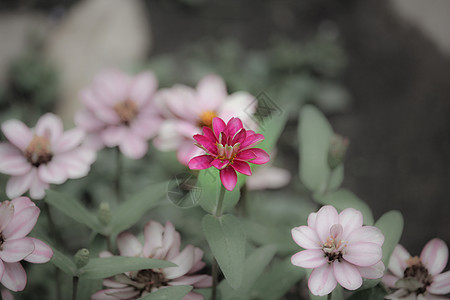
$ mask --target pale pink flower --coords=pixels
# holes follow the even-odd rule
[[[212,130],[206,126],[203,127],[203,135],[194,135],[194,138],[197,142],[197,146],[206,152],[206,154],[194,157],[190,160],[188,165],[190,169],[200,170],[214,167],[220,170],[220,179],[225,188],[229,191],[233,190],[237,183],[237,172],[250,176],[252,173],[249,163],[258,164],[258,165],[267,163],[270,159],[268,154],[264,150],[253,147],[265,139],[262,134],[257,134],[251,130],[245,130],[241,121],[239,118],[231,118],[226,125],[222,119],[216,117],[213,119]]]
[[[1,294],[2,300],[14,300],[14,297],[10,291],[6,289],[2,289],[1,292]]]
[[[298,252],[291,259],[293,265],[313,270],[309,278],[308,286],[312,294],[322,296],[331,293],[338,283],[343,287],[349,290],[354,290],[362,286],[362,278],[375,279],[382,277],[385,269],[382,259],[382,251],[381,247],[384,241],[384,236],[378,228],[371,226],[363,226],[363,218],[361,212],[351,208],[344,209],[339,215],[333,206],[324,206],[316,213],[311,213],[308,218],[308,225],[292,228],[292,237],[297,244],[306,250]]]
[[[8,141],[0,144],[0,172],[11,176],[7,183],[6,193],[9,198],[14,198],[23,194],[28,190],[32,199],[42,199],[45,195],[45,189],[49,188],[49,184],[60,184],[71,178],[79,178],[87,175],[95,158],[95,152],[81,145],[85,136],[84,132],[76,127],[64,132],[61,119],[54,114],[48,113],[40,117],[35,127],[31,129],[19,120],[11,119],[2,124],[1,128]]]
[[[441,273],[447,265],[448,257],[448,247],[442,239],[435,238],[428,242],[423,249],[419,257],[412,257],[404,247],[400,245],[396,246],[390,259],[388,267],[389,272],[383,277],[382,282],[391,288],[400,289],[384,298],[388,299],[429,300],[436,299],[449,299],[444,296],[450,292],[450,271]]]
[[[227,122],[233,117],[238,117],[249,127],[253,129],[256,127],[250,116],[256,111],[256,102],[253,96],[246,92],[238,92],[228,95],[225,84],[222,78],[216,75],[208,75],[198,82],[196,89],[183,85],[178,84],[169,89],[162,89],[155,95],[155,101],[158,106],[161,113],[165,119],[154,142],[155,147],[162,151],[171,151],[176,150],[178,160],[186,166],[191,158],[203,152],[192,144],[192,136],[196,134],[200,134],[204,125],[212,128],[212,121],[214,117],[218,117]]]
[[[128,232],[124,232],[119,235],[117,241],[117,246],[121,256],[144,257],[165,260],[175,263],[178,267],[172,267],[160,269],[147,269],[136,271],[127,272],[104,280],[103,283],[108,289],[99,291],[92,295],[91,300],[108,300],[121,299],[134,300],[147,294],[169,286],[186,285],[190,285],[196,288],[204,288],[211,287],[212,283],[212,276],[201,274],[195,274],[206,265],[202,260],[203,254],[203,250],[188,244],[180,253],[180,236],[172,224],[168,221],[164,227],[159,223],[154,221],[150,221],[145,225],[144,232],[144,245],[132,234]],[[204,296],[192,291],[183,298],[183,300],[202,300]],[[100,255],[104,257],[113,255],[108,252],[104,252]]]
[[[27,280],[25,271],[20,263],[21,259],[33,263],[44,263],[49,261],[53,254],[52,249],[44,243],[36,238],[26,237],[36,224],[40,211],[38,207],[27,197],[20,197],[10,201],[4,201],[0,203],[0,280],[3,285],[10,290],[15,291],[19,291],[24,290]]]
[[[81,97],[84,107],[75,117],[75,123],[81,128],[88,132],[88,139],[86,143],[98,150],[105,146],[110,147],[118,146],[121,152],[128,157],[135,159],[142,158],[148,151],[148,140],[156,134],[161,120],[153,105],[153,96],[157,88],[157,81],[152,72],[144,72],[132,77],[116,70],[109,70],[101,73],[95,78],[92,86],[82,92]]]

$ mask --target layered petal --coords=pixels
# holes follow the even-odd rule
[[[117,241],[117,246],[121,256],[139,257],[142,251],[142,245],[136,237],[132,234],[128,232],[123,232],[118,236]]]
[[[447,245],[441,239],[435,238],[428,242],[423,249],[420,256],[421,260],[427,268],[430,274],[434,275],[441,273],[447,264],[449,254]]]
[[[291,257],[291,263],[294,265],[305,268],[317,268],[327,263],[328,259],[325,257],[323,251],[320,249],[315,249],[311,250],[307,250],[301,251],[295,254]]]
[[[385,269],[385,264],[381,261],[371,266],[365,267],[356,266],[363,278],[373,279],[377,279],[383,277]]]
[[[337,282],[335,278],[332,265],[326,264],[320,267],[313,270],[309,278],[308,282],[308,286],[312,294],[319,296],[323,296],[328,294],[332,292],[336,286]]]
[[[13,204],[9,201],[5,201],[0,203],[0,232],[1,232],[7,227],[9,223],[12,219],[14,215],[14,211],[15,209]]]
[[[384,241],[384,236],[378,228],[371,226],[364,226],[355,230],[349,235],[345,234],[344,237],[348,242],[350,245],[351,243],[366,242],[375,243],[381,247],[383,245]]]
[[[347,246],[343,255],[343,258],[349,262],[355,265],[364,267],[373,265],[377,263],[381,260],[382,256],[382,251],[380,246],[376,244],[372,243],[362,242],[354,243]]]
[[[252,172],[250,167],[248,163],[236,160],[230,166],[236,171],[240,173],[245,175],[250,176],[252,175]]]
[[[40,211],[38,207],[34,206],[23,209],[19,213],[15,214],[13,219],[9,223],[7,227],[3,231],[3,235],[7,240],[20,239],[24,237],[29,234],[35,225],[37,221]]]
[[[9,179],[6,186],[6,195],[10,198],[14,198],[20,196],[26,192],[30,187],[33,180],[37,175],[37,171],[36,168],[32,168],[29,172],[25,174],[20,176],[16,176],[9,178]]]
[[[354,290],[358,288],[362,285],[362,279],[361,275],[358,270],[357,267],[345,261],[340,262],[338,261],[333,262],[334,275],[338,283],[343,287],[349,290]]]
[[[294,240],[297,244],[305,249],[320,249],[322,248],[322,244],[316,232],[311,228],[307,226],[300,226],[292,229],[291,232],[292,236]]]
[[[22,266],[18,261],[14,263],[4,263],[4,271],[3,275],[1,279],[1,283],[7,288],[12,291],[21,291],[25,288],[27,281],[26,273]]]
[[[145,240],[143,250],[143,255],[146,257],[153,257],[156,252],[156,250],[162,247],[163,239],[164,227],[159,223],[154,221],[150,221],[145,225],[144,230],[144,236]]]
[[[64,132],[60,138],[56,140],[52,146],[52,150],[55,154],[60,153],[62,153],[71,150],[80,145],[85,137],[85,132],[78,128],[74,128]]]
[[[35,238],[27,238],[32,240],[34,244],[34,249],[32,253],[23,259],[31,263],[44,263],[49,262],[53,255],[53,251],[52,248],[40,240]]]
[[[157,88],[157,80],[155,76],[152,72],[144,72],[139,74],[132,80],[131,85],[130,91],[129,98],[136,102],[139,106],[143,106],[150,101]]]
[[[171,260],[173,263],[177,264],[177,267],[173,267],[165,268],[163,270],[165,274],[167,279],[172,279],[180,277],[184,275],[192,268],[194,261],[194,248],[191,244],[185,247],[185,249],[181,252],[180,252],[178,256]]]
[[[63,125],[61,119],[56,115],[52,113],[47,113],[40,117],[34,129],[35,130],[35,134],[39,136],[48,138],[53,146],[61,136],[63,132]]]
[[[237,175],[234,169],[230,167],[228,167],[221,170],[220,171],[220,178],[222,183],[226,189],[226,190],[231,191],[233,190],[236,185],[237,181]]]
[[[394,249],[389,262],[388,268],[393,274],[399,278],[403,278],[403,276],[404,272],[407,267],[406,261],[411,257],[411,256],[403,246],[399,245],[397,245]]]
[[[328,206],[324,206],[317,212],[316,223],[316,231],[323,245],[325,243],[327,239],[330,235],[330,230],[333,225],[339,223],[338,214],[335,208],[331,206],[327,205]]]
[[[343,239],[346,239],[351,236],[353,231],[362,227],[363,223],[363,218],[361,212],[353,208],[347,208],[342,211],[339,215],[339,223],[343,226],[343,230],[345,234]]]
[[[13,119],[7,121],[2,124],[1,128],[4,134],[9,141],[16,147],[23,152],[27,148],[33,137],[33,132],[22,122],[18,120]]]
[[[0,259],[7,263],[12,263],[17,262],[23,259],[34,251],[34,244],[32,240],[28,238],[20,238],[22,239],[5,240],[2,245],[2,250],[0,250]]]
[[[17,176],[23,175],[31,170],[32,166],[27,160],[23,154],[19,149],[12,145],[8,143],[0,143],[0,172],[8,175]]]
[[[212,166],[211,165],[211,164],[214,159],[212,156],[208,155],[201,155],[191,159],[188,164],[188,167],[191,169],[197,170],[206,169]]]
[[[449,293],[450,293],[450,271],[447,271],[447,272],[433,276],[433,281],[431,285],[429,286],[428,291],[431,293],[441,295],[445,295]]]

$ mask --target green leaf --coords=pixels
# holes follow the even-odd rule
[[[182,285],[178,286],[171,286],[161,289],[160,289],[155,292],[153,292],[143,297],[139,298],[139,300],[180,300],[191,291],[193,287],[191,286],[185,286]]]
[[[364,224],[369,225],[373,225],[374,221],[373,217],[372,212],[369,206],[361,200],[354,194],[350,191],[346,189],[339,189],[339,190],[324,195],[318,194],[314,194],[314,199],[319,203],[325,205],[332,205],[340,211],[346,208],[353,208],[360,211],[363,216]]]
[[[244,273],[243,280],[241,285],[238,289],[234,290],[230,287],[227,281],[222,281],[219,286],[219,291],[222,300],[250,299],[250,292],[252,287],[256,280],[262,273],[266,267],[272,259],[276,251],[276,246],[272,245],[266,245],[255,250],[251,255],[246,258],[244,266]]]
[[[202,221],[202,227],[210,248],[220,267],[225,277],[232,288],[236,289],[240,287],[243,277],[245,250],[245,236],[240,221],[233,215],[228,214],[218,217],[210,215],[205,215]]]
[[[137,257],[111,256],[113,257],[99,258],[91,258],[86,266],[79,269],[79,276],[83,278],[89,278],[93,279],[106,278],[118,274],[125,272],[130,271],[145,269],[160,268],[164,268],[171,267],[176,265],[168,261],[148,258]]]
[[[222,188],[222,183],[219,176],[219,171],[213,167],[208,169],[200,171],[197,181],[197,186],[200,191],[199,199],[199,203],[202,208],[209,213],[213,214],[215,213],[220,193],[220,189]],[[239,200],[240,196],[240,191],[237,185],[232,191],[226,191],[223,202],[223,211],[228,211],[236,205]]]
[[[303,278],[306,274],[305,269],[292,265],[290,257],[281,262],[273,265],[273,267],[259,277],[253,286],[250,294],[252,298],[245,298],[248,299],[253,299],[276,300],[281,299],[292,286]]]
[[[343,178],[343,165],[339,166],[332,173],[328,165],[328,151],[331,138],[333,134],[333,130],[324,115],[316,108],[310,105],[305,105],[300,113],[298,130],[300,146],[300,164],[299,168],[300,172],[300,178],[303,184],[310,190],[322,193],[338,188],[342,182]]]
[[[52,190],[47,190],[46,193],[45,202],[46,202],[60,211],[69,217],[80,223],[85,225],[93,230],[97,232],[103,232],[104,230],[102,226],[98,221],[96,217],[89,211],[76,199],[65,194]]]
[[[74,276],[76,274],[77,268],[73,260],[65,255],[54,247],[52,247],[53,251],[53,255],[51,261],[55,266],[70,276]]]
[[[164,182],[152,185],[145,188],[120,205],[120,206],[112,212],[112,221],[111,225],[112,229],[112,233],[119,233],[129,228],[135,224],[152,208],[159,204],[161,199],[167,192],[167,182]]]

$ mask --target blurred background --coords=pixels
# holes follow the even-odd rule
[[[73,114],[80,106],[78,92],[90,83],[95,74],[107,67],[117,67],[132,72],[150,68],[157,74],[162,88],[178,83],[194,85],[202,76],[215,72],[225,78],[230,91],[247,90],[255,95],[264,91],[289,117],[287,126],[279,141],[276,165],[288,169],[293,177],[285,192],[296,195],[304,192],[298,177],[298,152],[297,125],[300,106],[311,102],[325,113],[336,132],[350,138],[350,146],[346,158],[344,187],[350,189],[373,209],[375,220],[388,210],[397,209],[404,214],[405,226],[401,242],[413,254],[419,254],[424,244],[433,237],[440,237],[450,244],[450,161],[450,18],[450,0],[395,0],[387,1],[365,0],[296,0],[270,1],[156,0],[12,1],[1,0],[0,5],[0,122],[17,117],[32,127],[41,113],[53,110],[63,117],[68,127],[73,125]],[[287,102],[295,103],[297,110],[283,110]],[[2,187],[8,177],[1,175]]]

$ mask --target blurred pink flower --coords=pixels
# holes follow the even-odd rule
[[[273,167],[271,163],[272,163],[276,154],[276,149],[270,155],[271,159],[268,163],[261,167],[256,169],[253,173],[251,177],[247,178],[246,182],[246,186],[248,190],[278,189],[288,185],[291,179],[291,173],[286,169],[275,167]]]
[[[1,294],[2,300],[14,300],[14,297],[10,291],[6,289],[2,289],[1,292]]]
[[[3,285],[10,290],[15,291],[19,291],[24,290],[27,280],[25,271],[20,263],[21,259],[33,263],[44,263],[49,261],[53,254],[52,249],[44,243],[36,238],[26,237],[36,224],[40,212],[38,207],[27,197],[20,197],[10,201],[4,201],[0,203],[0,280]]]
[[[398,289],[397,291],[385,297],[387,299],[409,299],[413,300],[446,299],[445,295],[450,293],[450,271],[441,274],[447,264],[448,258],[448,247],[442,239],[435,238],[428,242],[422,250],[420,257],[412,257],[403,246],[397,245],[390,259],[388,267],[389,272],[384,276],[382,280],[384,284],[391,288]]]
[[[222,78],[216,75],[208,75],[198,82],[196,89],[183,85],[178,84],[169,89],[162,89],[155,95],[155,101],[158,106],[161,113],[165,120],[159,131],[157,136],[154,141],[155,147],[162,151],[171,151],[176,150],[178,160],[186,166],[191,158],[203,152],[192,144],[192,136],[196,134],[200,134],[204,125],[212,128],[212,121],[214,117],[219,117],[226,121],[230,120],[233,117],[239,117],[247,126],[256,127],[250,116],[256,111],[256,102],[253,96],[246,92],[238,92],[228,95],[225,84]]]
[[[241,173],[248,176],[252,175],[251,169],[248,163],[259,164],[266,164],[269,160],[269,156],[264,150],[252,147],[264,140],[264,136],[251,130],[245,130],[240,119],[236,118],[231,118],[226,125],[221,118],[213,118],[213,131],[208,127],[203,127],[203,135],[194,135],[194,138],[197,142],[197,146],[207,152],[207,154],[194,157],[190,160],[188,165],[190,169],[206,169],[212,166],[220,170],[220,177],[223,184],[228,191],[233,190],[237,182],[237,172]]]
[[[322,296],[331,293],[338,283],[343,287],[349,290],[354,290],[362,286],[362,277],[371,279],[382,278],[385,268],[382,260],[382,251],[381,247],[384,241],[384,236],[378,228],[371,226],[363,226],[363,218],[361,212],[351,208],[344,209],[339,215],[334,207],[328,205],[323,207],[316,213],[311,213],[308,218],[308,226],[300,226],[292,229],[292,237],[297,244],[306,250],[298,252],[291,259],[293,265],[313,270],[309,278],[308,286],[312,294]]]
[[[29,128],[19,120],[11,119],[2,124],[1,128],[8,141],[0,144],[0,172],[11,176],[7,183],[6,193],[9,198],[14,198],[23,194],[28,190],[32,199],[42,199],[45,195],[45,189],[49,188],[49,184],[61,184],[69,178],[79,178],[87,175],[95,158],[95,152],[81,145],[85,135],[83,131],[77,128],[63,132],[62,120],[54,114],[48,113],[40,117],[34,129]]]
[[[81,97],[84,107],[75,117],[75,123],[88,133],[87,144],[96,149],[100,149],[105,146],[110,147],[118,146],[121,152],[128,157],[135,159],[141,158],[147,153],[148,147],[147,141],[155,135],[159,127],[161,120],[153,104],[153,96],[157,88],[157,81],[152,72],[144,72],[132,77],[116,70],[109,70],[101,73],[95,78],[92,86],[82,92]]]
[[[202,260],[203,254],[203,250],[188,244],[180,253],[180,246],[181,242],[179,233],[175,229],[171,222],[167,222],[164,227],[159,223],[154,221],[150,221],[145,225],[144,232],[144,245],[132,234],[128,232],[124,232],[119,235],[117,239],[117,246],[121,256],[144,257],[165,260],[175,263],[178,267],[172,267],[160,269],[149,269],[127,272],[104,280],[103,283],[109,289],[99,291],[92,295],[91,300],[104,300],[123,299],[132,300],[137,299],[147,294],[169,286],[186,285],[190,285],[196,288],[206,288],[212,286],[212,279],[210,275],[194,274],[206,266]],[[183,300],[202,300],[204,296],[192,291],[183,298]],[[102,252],[101,256],[105,257],[113,255],[108,252]]]

